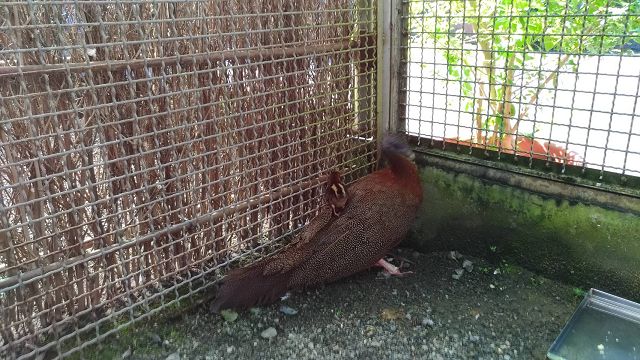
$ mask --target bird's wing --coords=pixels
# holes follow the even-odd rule
[[[370,181],[366,183],[366,188],[357,186],[357,182],[350,190],[351,202],[345,209],[342,215],[337,218],[316,234],[315,239],[311,240],[309,244],[312,248],[307,257],[326,256],[324,254],[337,253],[337,247],[344,248],[344,251],[349,251],[346,247],[355,246],[359,243],[367,244],[369,240],[366,236],[368,229],[375,227],[384,221],[390,210],[384,199],[389,197],[389,192],[394,192],[393,188],[386,185]],[[352,209],[376,209],[376,211],[357,212]],[[378,193],[387,193],[385,197],[377,196]],[[353,251],[366,251],[366,249],[350,249]]]
[[[331,207],[323,204],[318,215],[311,220],[296,236],[292,241],[291,246],[279,253],[272,256],[269,261],[265,266],[263,276],[271,275],[280,273],[284,273],[299,265],[305,258],[313,247],[311,242],[322,229],[331,224],[333,215],[333,211]]]

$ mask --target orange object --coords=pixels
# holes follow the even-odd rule
[[[581,158],[575,151],[569,151],[557,144],[551,142],[547,142],[543,145],[540,141],[527,137],[519,137],[517,143],[516,150],[505,148],[501,149],[501,153],[517,154],[518,156],[529,157],[536,159],[553,161],[554,162],[561,163],[565,162],[569,165],[581,165]],[[484,144],[473,142],[470,140],[460,140],[453,138],[447,138],[444,142],[479,148],[483,148]]]

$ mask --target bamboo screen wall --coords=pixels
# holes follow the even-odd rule
[[[0,7],[0,358],[66,357],[124,327],[178,301],[206,291],[230,264],[242,257],[258,256],[270,251],[313,214],[318,204],[319,184],[328,168],[340,169],[349,181],[370,172],[375,160],[375,65],[376,11],[372,2],[347,0],[103,1],[3,1]]]

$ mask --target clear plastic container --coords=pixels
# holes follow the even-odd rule
[[[591,288],[585,297],[548,351],[547,358],[551,360],[589,360],[593,359],[622,360],[640,360],[640,304]]]

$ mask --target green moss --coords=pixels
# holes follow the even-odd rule
[[[566,281],[584,288],[594,287],[636,299],[640,299],[640,240],[640,218],[636,215],[580,203],[546,197],[530,192],[431,167],[424,167],[421,173],[425,194],[425,199],[412,234],[408,239],[409,245],[424,251],[456,250],[487,258],[497,264],[504,259],[511,263],[519,264],[546,276]]]
[[[171,298],[175,298],[175,293],[164,294],[164,308],[152,314],[139,307],[132,310],[138,316],[145,314],[145,318],[139,320],[133,324],[125,325],[130,322],[129,313],[125,313],[109,321],[99,325],[99,332],[102,334],[120,328],[108,337],[106,341],[94,345],[90,345],[68,356],[69,359],[119,359],[129,348],[141,353],[160,358],[165,358],[167,349],[157,343],[158,336],[162,341],[167,340],[174,347],[190,342],[189,338],[177,328],[158,327],[157,324],[168,323],[177,318],[181,317],[186,312],[195,311],[198,305],[207,301],[209,294],[205,292],[197,292],[189,298],[170,302]],[[81,334],[79,339],[71,338],[61,343],[62,354],[75,348],[81,343],[94,339],[96,334],[94,330]],[[154,309],[161,305],[160,298],[156,299],[149,302],[149,308]],[[186,292],[186,285],[177,287],[176,293],[181,294]]]

